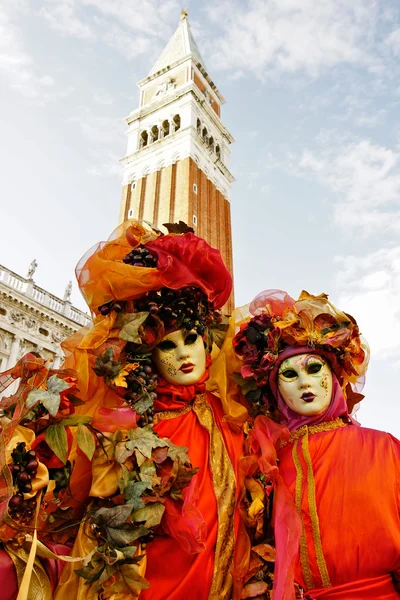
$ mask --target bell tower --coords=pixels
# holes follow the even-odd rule
[[[196,234],[205,239],[214,247],[219,249],[226,265],[232,274],[232,246],[230,204],[230,187],[234,179],[228,168],[230,145],[234,140],[220,118],[221,105],[226,102],[209,75],[191,32],[186,11],[182,11],[179,26],[147,77],[138,82],[140,93],[139,107],[126,117],[128,141],[126,156],[121,160],[124,171],[119,223],[130,217],[147,220],[162,229],[162,223],[183,221],[193,228]],[[228,310],[233,308],[233,297],[229,303]]]

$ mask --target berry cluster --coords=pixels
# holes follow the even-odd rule
[[[157,265],[157,257],[151,254],[148,249],[141,245],[135,248],[124,257],[123,260],[124,263],[129,264],[136,267],[140,267],[155,268]]]
[[[113,310],[117,313],[121,312],[125,309],[126,303],[125,301],[111,301],[109,302],[104,304],[98,307],[98,310],[101,315],[106,316]]]
[[[149,311],[150,314],[157,315],[164,323],[166,329],[183,327],[188,330],[196,329],[199,334],[203,335],[206,328],[206,321],[212,309],[203,291],[195,287],[186,287],[179,289],[163,288],[159,291],[150,291],[146,295],[135,302],[135,309],[138,311]]]
[[[33,518],[35,503],[35,499],[25,500],[23,494],[32,492],[32,480],[35,478],[39,464],[36,456],[36,452],[32,450],[26,451],[25,447],[25,442],[19,442],[11,454],[12,460],[10,467],[12,474],[14,485],[17,489],[16,493],[9,499],[9,508],[10,516],[16,520],[24,522],[28,522]]]
[[[128,387],[124,398],[131,408],[141,414],[138,425],[142,426],[153,422],[153,417],[154,411],[153,404],[156,397],[157,374],[154,370],[152,360],[149,358],[139,362],[141,363],[137,370],[132,371],[126,376],[126,380]],[[140,410],[137,402],[148,400],[147,404],[152,403],[144,411]],[[137,355],[133,360],[137,361]]]

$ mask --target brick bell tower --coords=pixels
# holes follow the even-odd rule
[[[130,217],[147,220],[166,232],[162,223],[183,221],[193,228],[196,234],[206,239],[210,245],[219,249],[226,265],[232,274],[232,246],[230,204],[230,188],[234,178],[227,167],[233,138],[220,119],[221,106],[225,101],[207,71],[191,32],[186,11],[182,11],[179,26],[147,77],[139,82],[140,96],[139,107],[126,118],[128,139],[127,154],[122,160],[124,171],[119,223]],[[233,294],[226,307],[228,311],[233,309]]]

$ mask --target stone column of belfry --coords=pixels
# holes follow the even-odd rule
[[[221,105],[226,102],[208,74],[190,29],[187,13],[183,10],[179,26],[147,77],[138,83],[140,94],[139,108],[133,111],[126,119],[128,127],[128,142],[127,155],[122,159],[124,177],[119,221],[129,218],[145,219],[162,229],[163,223],[183,221],[194,229],[195,233],[220,250],[225,262],[232,274],[232,239],[230,209],[230,189],[234,179],[228,168],[230,145],[234,140],[220,118]],[[233,293],[225,309],[229,313],[234,307]]]

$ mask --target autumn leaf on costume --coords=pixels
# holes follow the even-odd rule
[[[243,394],[247,396],[248,393],[252,391],[258,391],[258,386],[253,378],[244,378],[239,372],[233,372],[230,376],[236,384],[240,387]]]
[[[149,489],[153,489],[153,486],[157,485],[160,481],[160,477],[157,477],[156,468],[155,464],[151,461],[147,460],[140,466],[140,471],[139,475],[141,482],[146,482]]]
[[[84,415],[79,415],[75,414],[68,417],[67,417],[60,422],[60,425],[62,425],[66,427],[76,426],[82,424],[88,424],[92,421],[92,417],[91,417]]]
[[[190,483],[192,479],[197,473],[199,469],[198,467],[190,468],[182,467],[178,469],[178,472],[174,481],[170,489],[170,498],[177,500],[183,500],[183,489],[187,487]]]
[[[61,400],[60,393],[69,387],[70,387],[69,383],[59,378],[55,375],[52,375],[47,381],[47,390],[41,389],[35,389],[30,392],[27,397],[26,404],[27,409],[30,409],[39,402],[44,406],[51,416],[55,417],[59,409]]]
[[[140,575],[138,565],[124,564],[119,567],[119,573],[122,579],[121,584],[118,580],[114,585],[114,589],[120,593],[125,593],[130,596],[133,591],[137,597],[137,593],[144,589],[148,589],[150,586],[149,582]],[[124,585],[122,588],[122,582]]]
[[[225,339],[227,331],[229,327],[229,316],[223,314],[221,322],[214,325],[210,328],[210,333],[211,341],[216,344],[218,348],[221,348]]]
[[[129,315],[129,320],[124,324],[120,331],[119,338],[125,341],[130,342],[137,344],[141,344],[142,340],[139,334],[139,328],[149,315],[149,312],[138,312],[127,315],[123,315],[127,318]]]
[[[251,550],[257,554],[264,560],[268,562],[275,562],[276,556],[276,549],[272,546],[268,544],[264,543],[252,547]]]
[[[128,431],[129,440],[126,444],[126,449],[137,449],[141,454],[147,458],[151,458],[151,455],[153,448],[166,446],[169,445],[165,441],[154,434],[151,426],[147,426],[145,427],[139,428]]]
[[[45,441],[54,453],[64,465],[67,461],[68,447],[68,442],[66,430],[64,426],[60,425],[50,425],[46,431],[45,437]]]
[[[128,386],[127,382],[126,381],[126,377],[130,372],[135,370],[139,367],[139,363],[135,362],[137,363],[128,363],[122,368],[118,374],[112,381],[113,384],[119,387],[127,388]]]
[[[104,353],[96,358],[95,363],[93,370],[98,377],[103,377],[107,380],[112,380],[117,376],[121,369],[122,365],[120,362],[114,361],[113,348],[108,348]]]
[[[148,528],[154,527],[160,524],[162,517],[164,513],[165,509],[164,505],[160,501],[155,503],[148,503],[145,507],[138,509],[133,512],[131,517],[134,522],[144,522],[144,526]]]
[[[127,521],[132,512],[133,508],[132,504],[127,504],[109,508],[101,508],[92,516],[91,521],[102,529],[107,540],[112,546],[121,547],[125,546],[133,542],[140,537],[146,535],[149,531],[144,527],[138,527]]]
[[[190,464],[190,460],[187,454],[188,448],[184,446],[177,446],[171,442],[168,438],[163,438],[166,443],[168,447],[168,457],[174,461],[179,460],[182,465],[186,464]]]
[[[92,460],[96,447],[95,439],[93,435],[84,424],[79,424],[77,432],[77,443],[79,447],[87,457],[90,460]]]
[[[146,391],[141,398],[132,406],[133,410],[139,414],[137,415],[141,415],[146,412],[146,410],[152,406],[153,406],[153,398]]]
[[[167,228],[169,234],[177,234],[194,233],[194,229],[186,224],[186,223],[180,220],[178,223],[164,223],[163,226]]]
[[[141,497],[145,491],[148,487],[147,481],[132,481],[125,487],[124,491],[124,495],[126,502],[132,505],[134,509],[142,508],[144,505],[143,500],[142,502]]]

